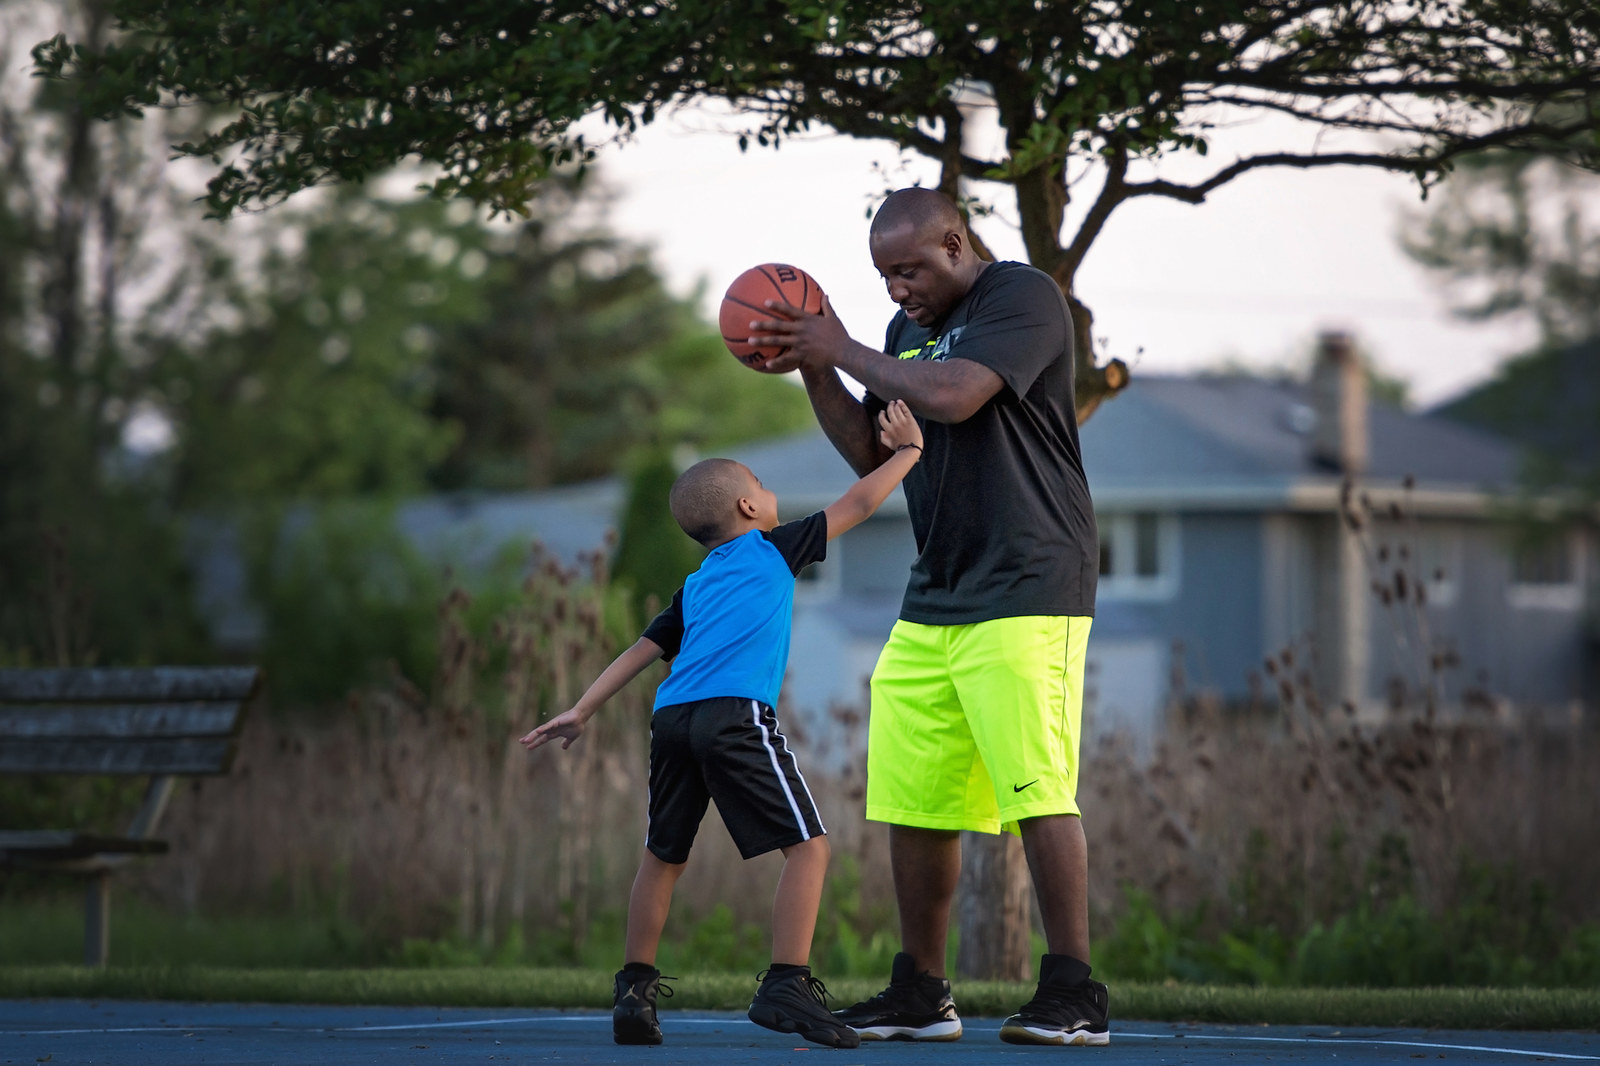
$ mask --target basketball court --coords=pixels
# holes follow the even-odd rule
[[[0,1065],[37,1063],[124,1066],[207,1064],[451,1064],[482,1063],[649,1064],[657,1066],[788,1063],[818,1057],[841,1066],[871,1061],[976,1063],[1060,1056],[1102,1064],[1238,1066],[1272,1063],[1326,1063],[1330,1066],[1421,1066],[1424,1061],[1513,1065],[1532,1062],[1600,1063],[1600,1033],[1571,1033],[1341,1029],[1323,1027],[1182,1025],[1112,1020],[1112,1045],[1102,1049],[1019,1047],[998,1042],[999,1018],[964,1018],[965,1037],[951,1044],[870,1043],[849,1052],[808,1046],[755,1026],[735,1012],[664,1011],[665,1044],[656,1048],[619,1047],[611,1042],[609,1013],[582,1011],[414,1008],[61,1000],[0,1001]]]

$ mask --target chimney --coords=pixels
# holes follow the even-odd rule
[[[1318,466],[1351,477],[1360,477],[1367,469],[1369,451],[1367,381],[1365,370],[1349,334],[1330,330],[1320,336],[1310,380],[1311,405],[1316,416],[1311,436],[1311,459]]]

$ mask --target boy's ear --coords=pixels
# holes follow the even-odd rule
[[[756,517],[757,513],[756,505],[747,497],[740,497],[737,502],[737,509],[742,517],[748,519],[752,519]]]

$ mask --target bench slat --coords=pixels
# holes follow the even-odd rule
[[[229,736],[235,733],[242,722],[242,703],[189,702],[185,703],[145,703],[91,706],[44,704],[28,706],[0,706],[0,738],[79,737],[134,737]]]
[[[137,701],[245,700],[253,693],[261,675],[258,667],[150,667],[130,668],[0,669],[0,702],[114,702]]]
[[[100,853],[159,854],[170,850],[166,841],[104,836],[67,830],[33,830],[29,831],[0,831],[0,856],[8,860],[48,860],[81,858]]]
[[[231,765],[235,747],[235,738],[166,738],[144,739],[123,738],[101,741],[54,737],[24,738],[0,737],[0,773],[149,774],[221,774]]]

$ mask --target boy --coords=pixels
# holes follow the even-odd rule
[[[856,1048],[860,1037],[826,1010],[824,985],[812,976],[807,963],[829,854],[824,827],[773,711],[788,657],[794,577],[805,565],[825,558],[826,543],[871,516],[921,456],[922,432],[905,404],[896,400],[878,418],[879,438],[892,455],[824,511],[779,527],[776,498],[745,466],[726,459],[706,459],[679,476],[670,494],[673,518],[710,553],[640,639],[605,669],[572,708],[520,739],[529,752],[560,737],[564,749],[581,736],[587,722],[611,696],[658,658],[674,661],[671,674],[658,688],[653,716],[646,847],[630,898],[623,969],[615,976],[613,1030],[618,1044],[660,1044],[662,1039],[655,1008],[661,975],[654,963],[674,888],[709,800],[713,800],[745,859],[780,848],[786,859],[774,899],[772,966],[765,972],[748,1013],[755,1023],[827,1046]]]

